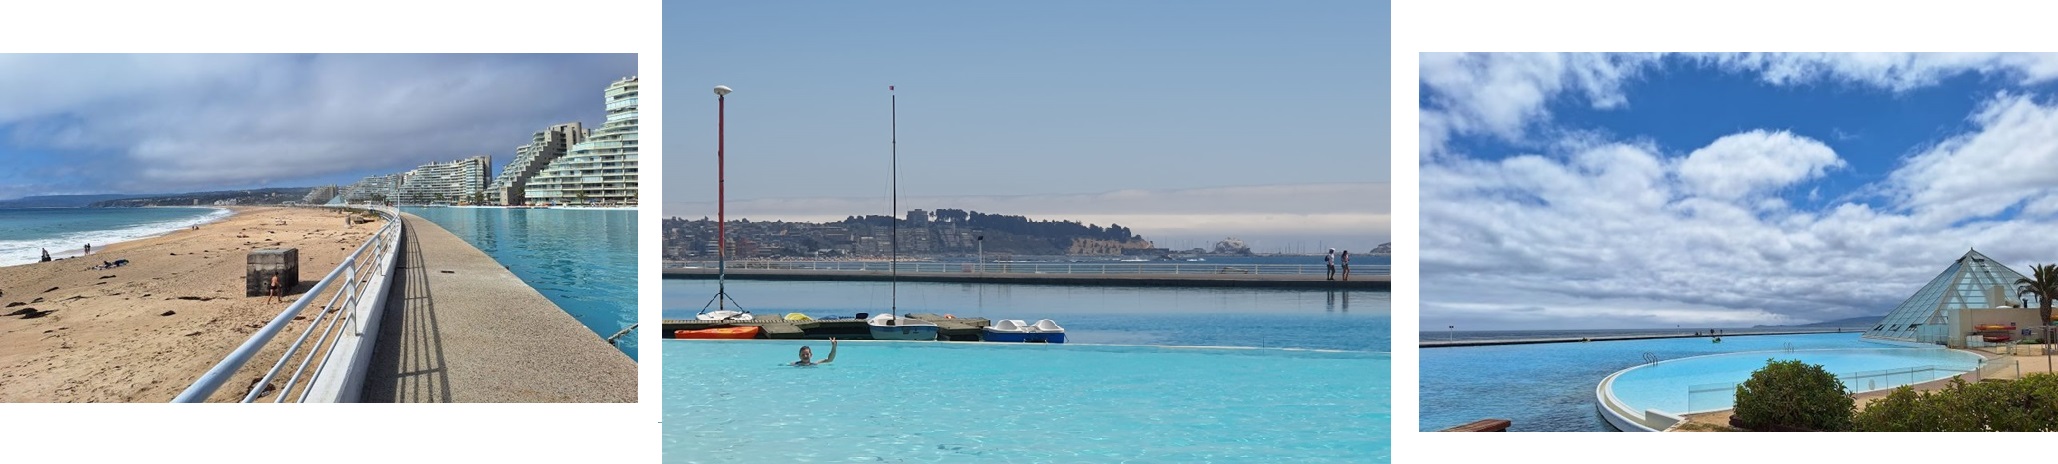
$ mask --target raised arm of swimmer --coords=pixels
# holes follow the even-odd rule
[[[837,349],[837,342],[835,338],[831,338],[832,347],[829,355],[820,362],[813,362],[811,347],[804,346],[799,349],[799,360],[790,365],[803,367],[808,366],[814,366],[823,364],[827,364],[834,361]]]
[[[826,358],[819,362],[818,364],[827,364],[832,362],[835,360],[837,352],[837,341],[835,338],[831,338],[831,351]]]

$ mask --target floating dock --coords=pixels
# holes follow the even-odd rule
[[[995,273],[905,272],[898,274],[898,281],[919,282],[1091,286],[1198,287],[1226,287],[1389,291],[1391,282],[1391,275],[1355,275],[1349,280],[1326,280],[1323,275],[1267,274],[1158,274],[1136,273],[1110,274],[1076,273]],[[890,272],[881,271],[791,269],[729,269],[727,279],[749,280],[828,281],[889,281],[895,278]],[[662,271],[664,279],[717,279],[717,269],[697,268],[673,268]]]
[[[673,338],[675,330],[693,330],[723,327],[739,327],[756,326],[761,328],[761,337],[771,339],[823,339],[832,338],[859,340],[871,339],[870,328],[864,319],[835,319],[792,321],[781,319],[776,315],[768,313],[753,321],[727,321],[665,320],[662,325],[663,338]],[[902,316],[912,319],[924,320],[938,325],[943,339],[950,341],[980,341],[983,328],[988,327],[990,320],[983,318],[948,318],[942,315],[926,313],[909,313]]]

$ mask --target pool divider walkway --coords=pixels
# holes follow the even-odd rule
[[[1388,291],[1392,280],[1389,275],[1353,275],[1350,280],[1325,280],[1325,275],[1263,274],[1127,274],[991,273],[914,272],[902,271],[896,280],[903,282],[976,283],[1087,286],[1208,287],[1229,287]],[[729,269],[727,279],[751,280],[832,281],[888,281],[896,278],[891,272],[881,271],[779,269]],[[719,272],[715,268],[663,269],[662,277],[666,279],[716,279]]]
[[[1783,335],[1833,334],[1838,333],[1862,333],[1862,330],[1842,329],[1822,329],[1820,330],[1805,330],[1766,332],[1724,333],[1714,335],[1685,333],[1673,334],[1629,335],[1580,337],[1560,337],[1517,339],[1425,340],[1419,340],[1418,347],[1423,348],[1483,346],[1614,341],[1683,338],[1704,338]]]
[[[637,363],[609,344],[483,252],[431,222],[403,212],[405,236],[402,259],[386,307],[362,398],[365,402],[637,402]]]

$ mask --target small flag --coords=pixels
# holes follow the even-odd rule
[[[890,85],[889,87],[889,91],[894,91],[894,86]]]

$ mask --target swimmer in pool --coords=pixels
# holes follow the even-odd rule
[[[830,363],[834,361],[837,353],[837,340],[831,337],[831,351],[827,357],[819,362],[815,362],[811,361],[812,355],[811,347],[805,346],[801,347],[799,351],[799,360],[791,364],[793,366],[802,367],[813,366]]]

